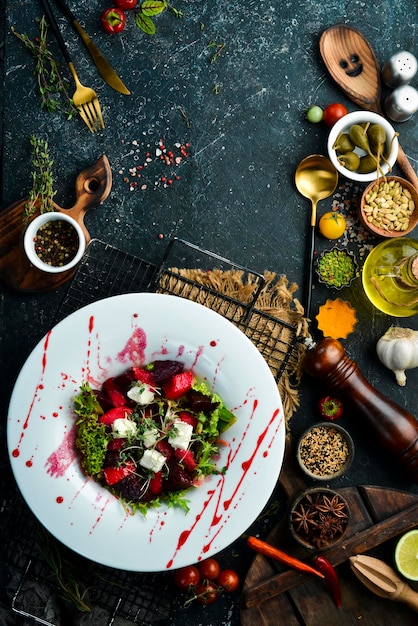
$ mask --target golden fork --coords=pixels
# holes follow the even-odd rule
[[[104,128],[104,124],[99,101],[97,95],[93,89],[83,86],[80,82],[63,38],[48,0],[41,0],[44,9],[48,20],[64,57],[75,82],[76,86],[76,90],[73,96],[73,102],[81,117],[88,127],[91,132],[95,132],[100,129]]]

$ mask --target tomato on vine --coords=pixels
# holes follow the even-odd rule
[[[202,583],[196,588],[196,600],[200,603],[206,605],[211,604],[217,600],[219,595],[219,589],[217,585],[213,582],[207,580]]]
[[[238,588],[239,584],[239,577],[237,573],[233,570],[229,569],[225,569],[220,572],[216,580],[216,582],[225,592],[230,593],[234,592]]]
[[[216,580],[220,572],[220,566],[217,560],[213,558],[209,558],[200,562],[197,567],[201,577],[203,580],[214,581]]]
[[[178,589],[182,591],[186,591],[190,590],[195,587],[200,583],[201,578],[198,570],[195,566],[191,565],[192,566],[186,566],[175,571],[173,577],[174,583]]]

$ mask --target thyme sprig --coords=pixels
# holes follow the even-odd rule
[[[49,112],[53,113],[61,110],[66,116],[68,120],[78,113],[68,92],[66,83],[60,73],[59,66],[48,46],[47,38],[48,30],[48,24],[44,15],[39,22],[39,36],[34,40],[30,39],[27,34],[20,34],[12,27],[12,33],[23,43],[33,56],[35,60],[35,67],[33,72],[37,79],[38,87],[41,98],[41,107]]]
[[[47,141],[40,138],[35,135],[31,135],[30,141],[32,148],[32,158],[31,162],[35,169],[31,173],[32,187],[29,193],[29,197],[24,206],[24,221],[26,224],[38,208],[41,213],[55,210],[53,199],[56,193],[54,189],[53,162],[48,153],[48,145]]]

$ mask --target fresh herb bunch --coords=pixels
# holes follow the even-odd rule
[[[54,179],[52,170],[53,162],[48,153],[48,145],[46,141],[32,134],[30,141],[32,148],[32,164],[36,169],[31,173],[32,183],[32,187],[29,193],[29,197],[24,206],[24,221],[26,224],[38,208],[41,213],[55,210],[53,200],[56,193],[54,190]]]
[[[66,116],[68,120],[78,113],[68,92],[66,83],[59,71],[59,66],[48,46],[47,37],[48,25],[44,15],[39,22],[39,37],[32,41],[26,34],[20,34],[12,27],[12,33],[20,40],[21,40],[34,57],[36,64],[33,72],[37,79],[39,91],[41,98],[41,107],[51,113],[62,111]]]
[[[160,14],[167,9],[171,11],[175,17],[180,18],[184,17],[182,11],[175,8],[166,0],[144,0],[135,15],[135,21],[137,26],[144,32],[151,35],[156,33],[156,27],[152,18]]]

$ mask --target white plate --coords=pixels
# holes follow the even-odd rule
[[[12,394],[8,416],[8,445],[12,468],[19,487],[28,505],[46,528],[65,545],[95,562],[125,570],[149,572],[179,568],[215,554],[238,538],[258,516],[270,496],[278,478],[284,454],[285,426],[282,406],[276,383],[264,359],[250,340],[233,324],[207,307],[179,297],[160,294],[130,294],[105,299],[80,309],[54,327],[37,345],[22,368]],[[216,465],[229,467],[224,475],[211,476],[199,487],[189,491],[190,513],[164,506],[150,510],[145,519],[141,514],[127,515],[119,501],[105,488],[83,475],[74,447],[75,421],[73,398],[82,383],[88,380],[96,388],[108,377],[120,374],[133,364],[144,364],[159,358],[179,359],[198,376],[206,379],[237,417],[237,422],[223,435],[226,441]]]

